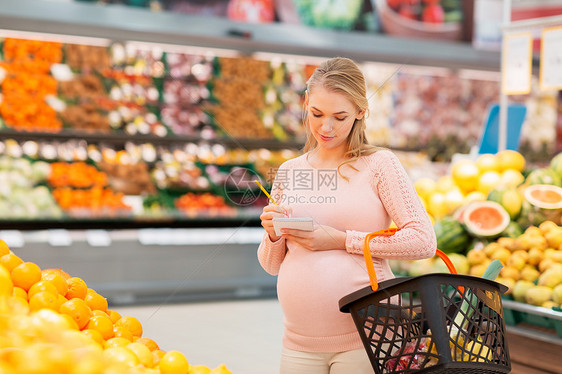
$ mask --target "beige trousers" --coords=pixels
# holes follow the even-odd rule
[[[280,374],[371,374],[374,372],[366,352],[363,348],[349,351],[339,352],[304,352],[292,350],[283,347],[281,357]]]

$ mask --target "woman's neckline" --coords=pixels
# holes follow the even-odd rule
[[[337,168],[342,161],[339,164],[338,162],[338,166],[330,167],[317,167],[312,165],[309,159],[310,153],[310,151],[304,154],[305,161],[311,168],[316,169],[320,169],[324,170],[329,169],[337,169]]]

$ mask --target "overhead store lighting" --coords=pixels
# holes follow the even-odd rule
[[[79,44],[95,46],[107,46],[111,44],[111,40],[103,38],[77,36],[60,34],[40,33],[35,32],[19,31],[0,29],[0,38],[9,38],[33,40],[75,44]]]
[[[136,41],[128,41],[126,44],[137,48],[151,51],[156,49],[160,49],[165,52],[172,53],[180,53],[206,56],[229,57],[240,57],[240,52],[235,50],[218,48],[199,47],[186,45],[181,45],[160,43],[156,43]]]

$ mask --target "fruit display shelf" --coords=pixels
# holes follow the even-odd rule
[[[276,279],[267,274],[259,265],[256,255],[256,249],[263,236],[263,228],[256,227],[214,227],[207,223],[207,227],[195,228],[172,228],[168,227],[139,229],[86,229],[78,230],[52,229],[27,231],[9,230],[0,230],[0,236],[16,254],[45,268],[62,268],[71,273],[78,274],[115,305],[151,303],[269,297],[275,296]]]
[[[508,328],[521,334],[525,334],[538,339],[554,342],[558,344],[562,344],[562,309],[558,308],[554,308],[548,309],[543,307],[531,305],[507,299],[502,300],[505,322]],[[543,329],[540,331],[532,328],[536,326]]]

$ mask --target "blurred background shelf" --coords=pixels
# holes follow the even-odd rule
[[[233,147],[237,148],[254,149],[265,148],[270,150],[291,149],[302,149],[304,143],[296,141],[281,141],[274,139],[250,139],[218,137],[206,139],[196,136],[172,135],[161,137],[150,135],[130,135],[123,132],[101,133],[96,133],[80,132],[69,130],[64,130],[54,133],[44,132],[18,131],[10,129],[0,129],[0,137],[18,140],[34,140],[63,141],[77,139],[85,140],[89,143],[101,143],[121,145],[127,143],[141,144],[146,143],[157,145],[173,145],[189,143],[197,143],[220,144],[229,148]]]
[[[370,61],[462,69],[472,69],[492,71],[500,71],[500,53],[496,51],[477,50],[467,43],[399,38],[358,32],[341,32],[287,24],[257,24],[241,23],[219,18],[188,15],[166,12],[158,12],[117,5],[103,6],[87,3],[22,0],[22,1],[3,3],[0,12],[0,24],[2,29],[22,32],[58,34],[62,40],[89,38],[120,40],[130,40],[171,45],[223,50],[223,54],[238,55],[252,55],[258,53],[266,53],[319,57],[329,57],[337,55],[344,55],[358,61]]]

